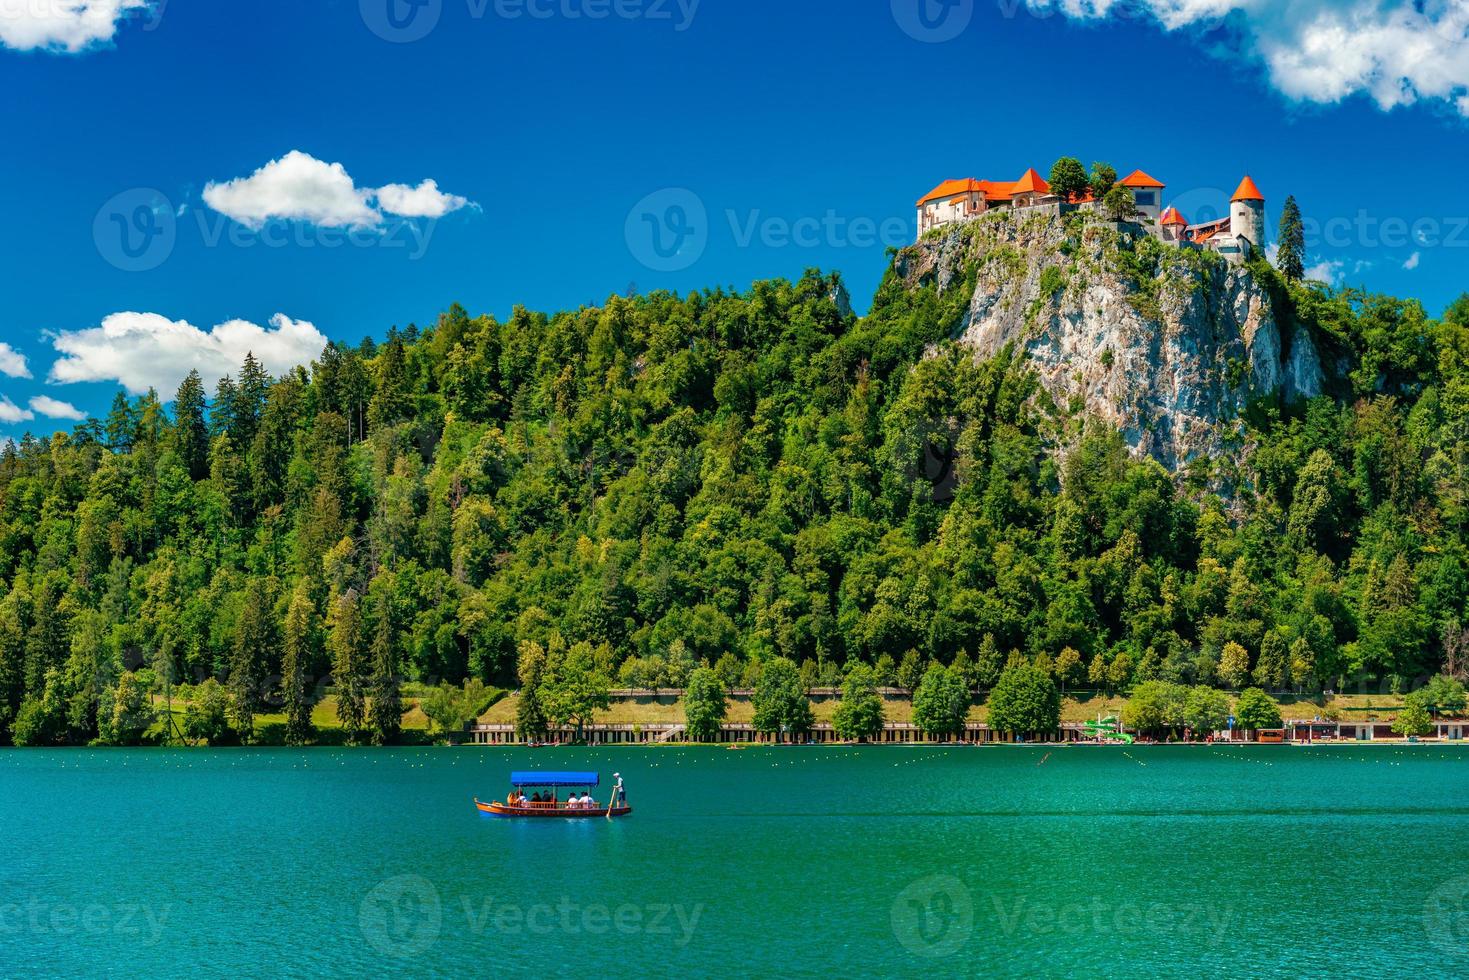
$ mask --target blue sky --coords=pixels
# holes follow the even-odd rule
[[[5,91],[0,181],[10,233],[0,238],[0,438],[72,425],[60,403],[100,414],[118,387],[159,385],[165,398],[190,365],[216,376],[243,346],[262,348],[276,370],[326,337],[354,340],[412,322],[427,324],[451,302],[504,317],[516,303],[550,311],[602,300],[629,287],[685,290],[800,274],[807,266],[841,270],[862,309],[884,270],[884,247],[911,239],[914,201],[943,177],[1011,178],[1067,154],[1151,172],[1191,220],[1218,210],[1245,172],[1266,192],[1272,229],[1285,194],[1294,193],[1312,226],[1310,265],[1329,280],[1420,299],[1435,314],[1469,285],[1469,191],[1452,179],[1465,160],[1469,49],[1463,0],[1130,0],[1049,0],[1034,10],[1020,0],[316,0],[88,0],[88,22],[39,1],[0,8],[0,85]],[[1356,5],[1379,19],[1335,38],[1329,20]]]

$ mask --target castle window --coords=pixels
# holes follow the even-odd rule
[[[1150,190],[1139,190],[1135,192],[1135,203],[1141,206],[1154,206],[1156,202],[1156,196],[1154,191]]]

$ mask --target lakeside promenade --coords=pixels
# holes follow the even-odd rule
[[[689,741],[681,709],[682,689],[624,689],[611,692],[614,708],[611,719],[586,725],[580,734],[588,744],[663,744]],[[1239,730],[1214,732],[1215,743],[1276,742],[1303,743],[1328,742],[1407,742],[1391,730],[1391,719],[1372,714],[1355,718],[1286,718],[1281,728],[1262,733]],[[909,693],[899,688],[880,688],[889,718],[873,744],[1009,744],[1019,741],[1012,734],[993,729],[974,711],[960,734],[952,738],[930,736],[909,720]],[[729,693],[730,711],[718,734],[716,744],[770,744],[794,738],[756,731],[747,708],[751,691],[737,688]],[[513,724],[513,695],[454,737],[457,744],[507,745],[520,743]],[[836,688],[813,688],[808,693],[818,718],[801,742],[822,744],[841,743],[823,707],[835,703],[840,693]],[[1057,732],[1023,739],[1028,743],[1095,743],[1096,730],[1075,717],[1063,720]],[[1421,738],[1457,743],[1469,735],[1469,719],[1436,720],[1434,732]],[[579,733],[569,725],[551,729],[546,742],[559,745],[575,742]],[[1116,705],[1107,701],[1101,714],[1116,714]],[[1381,707],[1383,714],[1395,710],[1392,706]]]

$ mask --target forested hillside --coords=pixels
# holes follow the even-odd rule
[[[839,280],[811,272],[798,283],[760,282],[745,293],[651,294],[550,316],[519,309],[505,322],[452,307],[429,328],[398,330],[273,380],[252,360],[213,391],[195,374],[176,391],[116,402],[108,418],[5,449],[0,475],[0,737],[33,744],[136,740],[129,711],[150,693],[183,684],[219,700],[240,732],[262,711],[300,713],[330,689],[351,735],[395,738],[400,680],[515,684],[518,650],[545,651],[551,672],[596,671],[629,685],[679,686],[702,660],[741,686],[776,654],[798,663],[808,684],[837,682],[853,660],[876,665],[879,679],[913,684],[928,661],[959,662],[977,686],[989,687],[1009,659],[1032,659],[1063,683],[1120,689],[1151,678],[1225,686],[1406,688],[1438,668],[1462,631],[1469,591],[1469,297],[1435,322],[1416,303],[1271,281],[1281,308],[1346,365],[1342,391],[1295,406],[1256,406],[1242,426],[1248,461],[1232,500],[1213,498],[1197,468],[1176,474],[1128,454],[1118,433],[1094,424],[1062,462],[1052,450],[1056,409],[1041,410],[1034,378],[1006,352],[983,362],[949,339],[966,291],[910,288],[890,272],[865,319],[849,314]]]

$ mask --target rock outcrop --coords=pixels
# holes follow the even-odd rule
[[[1152,455],[1171,470],[1228,451],[1240,412],[1258,399],[1294,400],[1320,394],[1324,383],[1321,356],[1309,335],[1291,328],[1284,337],[1268,292],[1247,267],[1232,267],[1213,253],[1159,242],[1135,226],[1106,223],[1089,213],[1039,209],[1022,212],[996,212],[899,252],[896,270],[914,289],[931,282],[941,291],[964,288],[973,294],[954,336],[982,356],[993,356],[1008,345],[1024,353],[1061,418],[1099,417],[1117,426],[1135,453]]]

